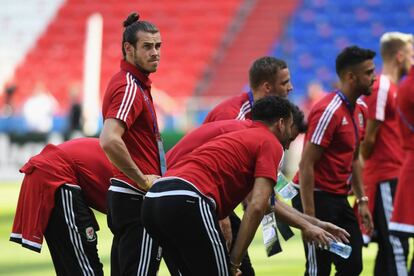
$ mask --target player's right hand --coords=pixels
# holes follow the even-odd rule
[[[350,235],[350,234],[345,230],[331,223],[323,221],[319,221],[318,226],[331,234],[336,238],[336,241],[339,241],[345,243],[349,243],[348,237],[349,239]]]
[[[316,244],[320,247],[329,247],[330,242],[337,239],[333,236],[333,235],[319,227],[314,225],[311,225],[302,230],[302,237],[305,242],[315,243]]]
[[[145,182],[146,186],[146,191],[148,191],[152,186],[154,181],[160,178],[162,176],[156,175],[145,175],[146,179],[146,184]]]

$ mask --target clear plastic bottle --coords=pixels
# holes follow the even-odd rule
[[[340,256],[345,259],[347,259],[350,255],[352,251],[352,247],[343,243],[334,241],[332,242],[331,242],[329,247],[329,251],[334,253]]]

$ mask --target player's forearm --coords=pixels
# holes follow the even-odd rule
[[[377,120],[374,120],[368,119],[366,125],[366,131],[364,140],[361,144],[360,151],[360,153],[364,160],[369,159],[373,152],[375,147],[378,132],[381,126],[381,122]]]
[[[111,139],[104,139],[103,142],[101,138],[101,145],[105,153],[110,161],[122,172],[129,178],[139,185],[141,188],[146,189],[147,183],[146,176],[141,172],[132,159],[127,149],[125,144],[121,138],[112,137]]]
[[[318,225],[320,222],[320,220],[316,218],[300,212],[293,208],[287,204],[283,202],[281,206],[287,209],[295,215],[300,217],[305,220],[309,223],[313,224],[314,225]]]
[[[310,216],[315,216],[314,205],[314,173],[313,164],[305,163],[307,164],[301,164],[300,169],[299,179],[300,187],[300,193],[303,210],[304,213]]]
[[[361,165],[359,159],[354,159],[352,167],[352,184],[351,182],[352,188],[354,193],[357,198],[361,198],[366,195],[365,194],[362,178],[361,171]]]
[[[361,143],[361,147],[360,151],[361,155],[365,161],[366,160],[369,159],[372,154],[374,149],[375,141],[370,140],[366,139]]]
[[[281,201],[277,201],[274,207],[274,211],[275,215],[277,218],[291,226],[299,229],[302,230],[309,226],[309,222],[304,218],[304,215],[285,203]]]
[[[230,255],[230,259],[233,264],[237,264],[241,263],[242,258],[244,255],[248,247],[253,239],[257,229],[263,217],[264,213],[265,205],[261,206],[257,204],[251,202],[244,213],[240,226],[238,234],[232,250]]]

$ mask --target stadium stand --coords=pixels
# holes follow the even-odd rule
[[[228,96],[233,95],[242,90],[248,77],[248,70],[252,62],[258,57],[262,56],[270,51],[275,40],[282,34],[284,27],[292,14],[300,2],[296,0],[290,1],[256,0],[251,10],[239,30],[237,35],[228,48],[221,61],[210,70],[213,74],[210,81],[206,86],[201,93],[206,96]]]
[[[0,23],[2,30],[0,41],[0,56],[2,63],[0,70],[0,85],[8,74],[4,71],[15,69],[12,81],[17,85],[18,89],[14,96],[14,102],[18,108],[31,92],[37,81],[43,81],[59,102],[62,115],[66,112],[69,102],[68,88],[71,83],[82,79],[85,26],[87,17],[95,12],[101,13],[104,20],[101,79],[100,88],[102,94],[110,76],[117,70],[120,57],[121,22],[130,11],[138,11],[144,20],[153,21],[161,28],[164,43],[160,70],[152,76],[155,88],[164,92],[178,102],[196,106],[207,97],[223,98],[237,93],[246,88],[247,71],[251,63],[256,57],[269,54],[285,59],[289,65],[295,90],[292,96],[297,101],[305,96],[307,84],[315,80],[321,81],[325,89],[329,90],[336,79],[334,68],[334,58],[342,47],[355,43],[378,51],[378,38],[383,32],[395,30],[411,33],[414,20],[414,5],[412,0],[369,0],[365,1],[351,0],[305,0],[301,1],[243,0],[210,1],[198,0],[189,1],[169,0],[131,2],[124,0],[117,1],[71,0],[63,1],[39,0],[19,1],[5,0],[0,2]],[[200,115],[191,111],[196,123],[201,121],[212,104],[206,104]],[[202,96],[198,99],[187,100],[191,95]],[[168,113],[164,119],[167,123],[170,119]]]
[[[28,1],[2,0],[0,3],[0,27],[1,31],[0,42],[0,88],[13,74],[16,66],[23,61],[25,55],[34,45],[37,39],[46,28],[49,22],[53,17],[64,0],[32,0]]]
[[[100,89],[102,93],[110,76],[118,69],[121,52],[120,42],[122,31],[122,22],[131,11],[139,11],[142,19],[154,22],[161,30],[164,44],[163,49],[162,65],[158,73],[153,76],[153,80],[156,87],[175,97],[186,97],[191,95],[195,85],[212,56],[242,0],[210,1],[198,0],[188,1],[170,0],[133,2],[124,0],[95,1],[91,0],[67,0],[59,9],[56,15],[17,68],[13,80],[18,85],[15,102],[19,106],[32,90],[35,81],[43,81],[59,102],[62,111],[66,110],[69,102],[68,87],[72,81],[82,80],[83,54],[86,21],[88,16],[95,12],[102,13],[104,25],[101,78]],[[35,0],[25,2],[31,2],[35,6]]]
[[[275,41],[271,54],[284,59],[288,62],[291,72],[293,83],[295,89],[292,97],[298,100],[306,95],[307,84],[315,80],[321,81],[326,90],[331,90],[333,85],[337,80],[335,72],[335,58],[341,49],[349,45],[353,44],[379,51],[379,38],[385,31],[398,31],[412,33],[414,22],[414,3],[409,0],[388,1],[384,0],[370,0],[366,1],[350,0],[343,1],[323,0],[304,0],[286,27],[281,39]],[[376,58],[377,69],[381,66],[380,59]]]

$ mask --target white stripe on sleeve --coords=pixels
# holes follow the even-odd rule
[[[126,109],[126,113],[125,111],[124,115],[123,121],[126,121],[127,117],[132,106],[133,105],[137,90],[137,85],[133,79],[132,80],[132,76],[130,76],[130,82],[133,84],[131,88],[131,93],[130,93],[132,97],[128,102],[127,108]]]
[[[117,119],[121,119],[123,111],[125,107],[125,104],[127,100],[129,92],[131,85],[129,77],[129,73],[127,73],[126,76],[127,85],[125,89],[123,98],[120,106],[117,113],[116,117]]]
[[[337,94],[331,101],[325,110],[320,118],[313,134],[311,138],[311,142],[315,144],[320,145],[322,141],[322,139],[329,124],[334,114],[341,104],[342,103],[340,98]]]
[[[389,79],[386,76],[382,75],[380,77],[379,86],[376,104],[376,110],[375,119],[379,120],[380,121],[384,121],[385,117],[385,111],[387,99],[391,84]]]
[[[251,111],[250,103],[251,102],[247,101],[245,102],[244,102],[240,109],[238,116],[237,114],[236,120],[245,120],[245,115]]]

